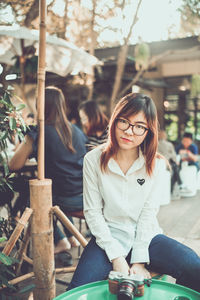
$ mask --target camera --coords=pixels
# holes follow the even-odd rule
[[[108,278],[109,288],[110,293],[115,294],[117,295],[117,299],[120,300],[130,300],[134,299],[134,296],[139,297],[144,295],[144,284],[146,284],[150,287],[151,280],[147,280],[142,276],[136,274],[126,275],[122,274],[124,273],[113,271],[112,270],[109,274]]]

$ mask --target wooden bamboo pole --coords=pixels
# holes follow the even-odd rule
[[[76,266],[72,266],[70,267],[56,268],[55,272],[56,270],[56,274],[67,273],[72,273],[76,270]]]
[[[19,58],[20,71],[21,75],[21,90],[22,98],[23,102],[27,104],[25,93],[25,70],[24,72],[25,67],[25,63],[26,61],[24,53],[24,39],[21,39],[20,41],[22,54],[21,55]],[[25,117],[24,113],[24,109],[21,114]]]
[[[52,209],[53,211],[62,223],[77,239],[83,247],[87,247],[86,246],[88,242],[87,241],[74,225],[73,225],[67,217],[60,209],[58,206],[54,206]]]
[[[31,265],[33,265],[33,260],[30,258],[24,253],[23,256],[23,260],[24,260]]]
[[[27,223],[33,211],[29,208],[26,208],[22,216],[19,220],[16,227],[6,244],[2,252],[8,256],[14,247],[18,239]]]
[[[35,179],[29,181],[30,187],[30,200],[31,206],[33,210],[32,223],[31,225],[32,233],[33,263],[33,268],[35,276],[35,283],[36,287],[33,293],[35,300],[49,300],[55,298],[55,277],[54,254],[53,231],[52,204],[51,180],[49,179],[41,180]]]
[[[30,240],[30,222],[28,226],[28,227],[21,242],[20,247],[17,253],[17,256],[16,257],[19,262],[16,266],[16,275],[18,276],[20,272],[22,264],[24,259],[24,255],[26,252],[28,244]]]
[[[35,300],[49,300],[55,298],[55,287],[54,254],[53,231],[53,222],[51,210],[52,206],[52,193],[51,189],[52,183],[50,179],[44,179],[44,111],[45,77],[46,53],[46,0],[39,0],[39,7],[40,28],[39,45],[38,68],[38,80],[37,91],[38,95],[37,100],[37,107],[38,115],[37,115],[39,131],[38,142],[38,179],[29,181],[30,189],[30,203],[33,210],[33,215],[31,227],[32,233],[31,232],[33,252],[33,268],[35,276],[35,283],[36,287],[33,294]]]
[[[24,275],[22,275],[13,279],[9,281],[9,284],[14,285],[26,280],[34,277],[34,272],[29,272],[31,273],[28,273]],[[55,271],[56,274],[69,273],[74,272],[76,268],[76,266],[72,266],[70,267],[60,268],[56,268]],[[4,286],[0,288],[0,290],[4,288],[6,288],[6,286]]]
[[[9,281],[9,284],[14,285],[26,280],[31,278],[34,277],[34,272],[29,272],[31,273],[28,273],[24,275],[20,276]]]
[[[39,2],[40,24],[39,49],[38,62],[38,83],[37,90],[38,94],[37,101],[37,116],[39,129],[38,144],[38,179],[43,180],[44,178],[44,98],[45,80],[45,76],[46,54],[46,1],[44,0],[40,0]]]

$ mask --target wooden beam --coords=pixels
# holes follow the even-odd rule
[[[84,248],[86,246],[88,242],[87,241],[74,225],[73,225],[67,217],[60,209],[58,206],[54,206],[52,209],[53,211],[62,223],[77,239]]]
[[[25,226],[26,226],[29,219],[33,211],[31,208],[26,208],[22,216],[19,220],[15,229],[7,242],[5,247],[4,248],[2,252],[8,256],[14,247]]]
[[[191,75],[195,73],[199,73],[200,67],[200,60],[196,59],[198,60],[189,60],[170,62],[162,63],[161,66],[161,73],[163,77],[180,76],[182,76]]]

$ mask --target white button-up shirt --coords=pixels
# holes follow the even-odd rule
[[[96,238],[96,242],[106,253],[110,261],[115,258],[122,256],[126,257],[131,249],[131,263],[141,262],[142,263],[149,262],[149,254],[148,249],[151,239],[162,231],[158,224],[156,216],[159,208],[161,186],[160,185],[161,174],[166,167],[164,159],[156,159],[154,171],[151,177],[146,173],[145,161],[141,151],[138,158],[133,164],[125,175],[120,168],[116,161],[112,157],[108,163],[108,168],[107,172],[102,172],[100,166],[100,158],[102,151],[102,146],[101,146],[87,153],[84,159],[83,176],[83,186],[84,214],[88,225],[92,233]]]

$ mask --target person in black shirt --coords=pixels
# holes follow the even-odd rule
[[[52,179],[52,191],[53,205],[58,205],[64,212],[71,211],[80,210],[83,208],[82,189],[82,176],[83,158],[86,153],[86,149],[85,145],[87,141],[86,137],[82,131],[75,125],[71,124],[68,120],[64,95],[60,89],[53,87],[47,87],[45,90],[45,177]],[[20,145],[9,163],[10,170],[17,170],[23,167],[27,159],[31,157],[37,158],[37,152],[38,128],[34,127],[26,136],[25,139]],[[64,228],[67,239],[57,226],[55,228],[55,253],[66,251],[72,246],[78,246],[77,241],[66,228]]]

